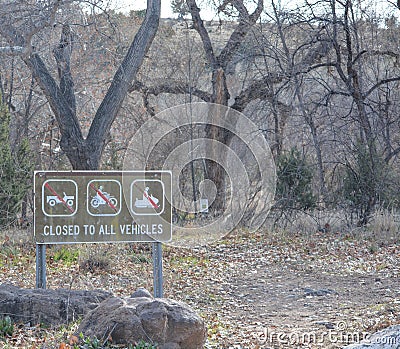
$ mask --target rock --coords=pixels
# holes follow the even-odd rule
[[[43,323],[49,325],[55,325],[66,324],[84,316],[91,310],[97,307],[103,301],[112,295],[108,292],[96,290],[97,291],[83,291],[63,289],[24,289],[16,287],[12,285],[2,284],[0,287],[0,315],[9,315],[13,321],[34,324]]]
[[[326,329],[335,329],[336,327],[335,323],[328,321],[319,321],[315,322],[316,325],[320,325],[325,326]]]
[[[389,327],[380,331],[370,335],[364,340],[359,343],[348,345],[342,349],[395,349],[399,348],[400,344],[400,325],[395,325],[390,327]]]
[[[309,288],[305,288],[304,291],[304,296],[307,297],[318,297],[330,295],[335,295],[339,294],[334,290],[330,289],[320,289],[316,290]]]
[[[152,296],[150,292],[144,288],[138,288],[131,296],[131,298],[141,297],[152,298]]]
[[[149,342],[157,343],[161,349],[202,349],[206,338],[206,329],[203,320],[187,305],[181,302],[163,298],[153,299],[150,294],[142,290],[137,291],[130,297],[121,298],[117,297],[108,298],[86,316],[77,330],[77,334],[82,333],[85,337],[96,338],[104,340],[110,336],[114,344],[131,344],[142,340]]]

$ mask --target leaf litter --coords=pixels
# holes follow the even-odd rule
[[[258,232],[254,233],[238,230],[216,243],[199,249],[186,249],[163,246],[164,296],[187,303],[204,318],[208,331],[206,349],[328,348],[339,348],[362,339],[368,334],[388,326],[400,323],[400,247],[398,243],[390,241],[378,245],[370,239],[338,233],[295,234]],[[151,290],[153,285],[151,244],[126,244],[49,246],[47,250],[47,288],[90,289],[103,289],[122,296],[128,296],[141,286]],[[5,237],[0,247],[0,276],[3,282],[26,288],[35,288],[35,244]],[[0,341],[0,347],[9,348],[57,348],[71,337],[79,323],[69,325],[56,328],[47,328],[39,324],[17,324],[13,335]],[[79,257],[74,260],[67,252],[58,253],[62,247],[74,257],[79,250]],[[67,257],[54,259],[55,255]]]

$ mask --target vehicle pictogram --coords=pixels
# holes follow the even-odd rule
[[[155,208],[155,209],[159,208],[158,201],[159,203],[159,199],[155,198],[154,196],[150,194],[150,196],[148,193],[150,188],[148,187],[146,187],[143,192],[143,198],[141,199],[136,198],[135,203],[135,207],[138,208]]]
[[[58,217],[64,217],[71,216],[75,214],[77,210],[77,200],[78,190],[76,182],[72,180],[55,180],[48,180],[43,183],[42,194],[42,209],[43,213],[47,216]]]
[[[48,195],[46,199],[47,199],[47,203],[51,206],[55,206],[57,204],[63,204],[67,206],[67,208],[73,211],[71,207],[75,204],[74,203],[75,196],[73,196],[67,195],[64,191],[62,199],[59,195]]]
[[[160,180],[156,179],[135,179],[131,184],[131,210],[133,214],[138,215],[159,215],[163,213],[164,209],[164,184]]]
[[[93,180],[88,183],[87,190],[87,210],[90,215],[95,216],[114,216],[120,213],[121,208],[120,204],[121,194],[121,185],[119,181],[115,180]]]
[[[106,192],[103,188],[103,186],[100,186],[99,189],[95,189],[95,188],[92,183],[91,186],[93,186],[93,189],[96,190],[96,195],[92,198],[91,202],[91,206],[95,208],[99,207],[101,205],[109,205],[112,209],[117,210],[116,206],[117,206],[118,202],[116,198],[110,194]]]

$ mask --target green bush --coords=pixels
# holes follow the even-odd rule
[[[342,196],[349,205],[351,210],[357,213],[358,219],[358,225],[363,225],[367,223],[375,207],[379,206],[383,207],[394,206],[398,206],[398,197],[394,193],[398,194],[397,185],[392,183],[394,182],[392,173],[389,166],[385,162],[382,156],[377,153],[374,145],[368,146],[359,142],[355,148],[353,154],[353,158],[348,160],[345,165],[342,188]]]
[[[157,349],[157,346],[146,342],[142,340],[138,342],[133,348],[134,349]]]
[[[9,316],[3,317],[5,318],[0,319],[0,337],[2,337],[3,338],[8,336],[12,336],[12,335],[14,331],[14,325],[12,322],[11,318]]]
[[[31,187],[32,172],[34,168],[33,155],[31,151],[27,140],[23,139],[13,153],[11,149],[10,142],[10,116],[6,109],[5,105],[1,103],[1,94],[0,96],[0,181],[2,184],[0,187],[0,226],[6,226],[16,221],[17,215],[20,211],[22,201]]]
[[[313,172],[304,155],[302,155],[296,148],[292,148],[289,152],[285,153],[278,158],[276,163],[277,171],[276,204],[273,208],[281,210],[307,210],[316,207],[316,198],[313,194],[312,189]]]
[[[70,265],[78,261],[79,255],[79,250],[75,249],[73,250],[63,247],[54,252],[54,256],[53,257],[54,261],[58,262],[61,261],[65,263],[66,265]]]

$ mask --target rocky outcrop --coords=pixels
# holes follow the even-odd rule
[[[43,323],[49,325],[56,325],[69,323],[83,317],[91,310],[97,307],[103,301],[112,295],[107,292],[98,290],[92,291],[87,291],[60,289],[23,289],[12,285],[2,284],[0,287],[0,315],[8,315],[15,322],[29,323],[32,325]]]
[[[147,342],[156,343],[162,349],[198,349],[203,348],[206,337],[206,329],[203,321],[187,304],[169,299],[154,299],[147,290],[137,290],[130,298],[111,297],[107,299],[85,317],[77,331],[77,335],[82,332],[85,337],[96,338],[103,340],[110,338],[114,344],[126,344],[138,342],[142,339]]]

